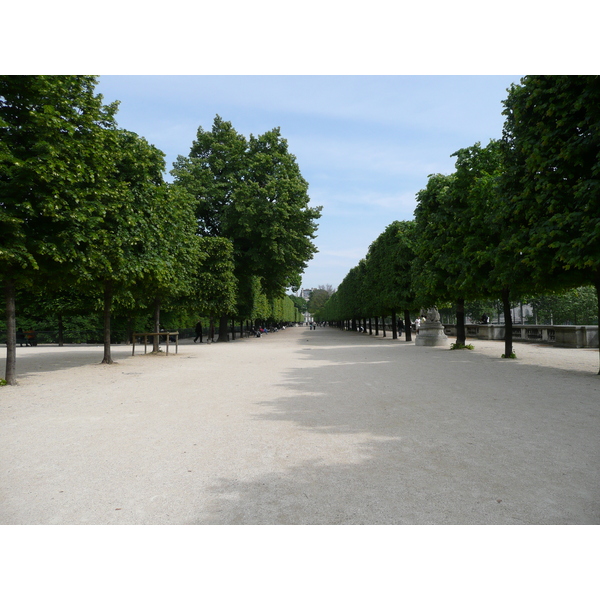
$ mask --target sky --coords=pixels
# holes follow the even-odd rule
[[[323,207],[314,244],[319,248],[302,276],[302,288],[311,288],[329,284],[337,288],[349,270],[365,257],[370,245],[393,220],[412,220],[418,191],[425,187],[430,173],[453,173],[455,160],[451,155],[459,149],[501,137],[504,119],[502,103],[511,84],[519,83],[521,75],[471,76],[291,75],[287,76],[133,75],[102,75],[95,91],[103,94],[105,102],[120,101],[117,119],[119,126],[137,133],[166,154],[167,180],[173,180],[169,173],[178,155],[187,155],[199,127],[209,131],[217,114],[247,137],[279,127],[309,186],[310,205]]]

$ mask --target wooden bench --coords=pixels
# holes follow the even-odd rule
[[[148,337],[163,336],[166,336],[166,354],[169,355],[169,346],[170,336],[175,336],[176,354],[178,353],[178,342],[179,332],[168,332],[162,331],[157,333],[155,332],[133,333],[132,336],[132,356],[134,355],[137,336],[138,338],[144,337],[144,343],[145,355],[147,352]],[[159,344],[160,342],[160,337],[159,338]]]

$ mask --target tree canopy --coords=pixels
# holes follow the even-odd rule
[[[179,156],[172,171],[175,186],[179,186],[196,199],[198,228],[201,235],[228,238],[233,246],[234,273],[240,290],[252,290],[251,279],[257,277],[261,290],[271,299],[282,297],[288,288],[297,289],[300,284],[300,276],[316,251],[313,241],[321,208],[309,207],[308,185],[278,128],[247,140],[235,131],[232,124],[216,116],[211,132],[199,128],[188,157]]]
[[[516,224],[513,235],[504,242],[513,252],[518,252],[522,262],[528,267],[531,279],[547,287],[569,287],[592,284],[600,297],[600,76],[526,76],[520,84],[511,86],[503,113],[506,117],[503,134],[503,146],[505,167],[501,180],[504,203],[504,218]]]
[[[73,273],[74,264],[80,264],[81,244],[86,242],[103,219],[101,207],[104,198],[112,193],[107,185],[112,162],[107,140],[115,126],[114,117],[117,105],[103,106],[101,95],[94,94],[96,78],[89,76],[0,76],[0,274],[5,288],[8,339],[6,377],[9,383],[15,383],[16,354],[14,346],[15,290],[49,280],[59,282]]]

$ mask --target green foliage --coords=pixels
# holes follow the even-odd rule
[[[316,318],[318,318],[317,316],[323,308],[328,300],[331,296],[332,292],[331,292],[323,287],[319,287],[312,290],[307,304],[307,308],[308,312]]]
[[[0,76],[0,278],[4,283],[7,301],[7,381],[14,385],[16,369],[14,308],[14,291],[43,285],[59,288],[72,283],[85,268],[90,257],[83,250],[105,218],[104,201],[120,191],[112,188],[109,181],[114,163],[111,140],[115,129],[114,116],[116,105],[103,106],[101,95],[94,95],[95,78],[87,76]]]
[[[530,276],[551,286],[596,283],[600,275],[600,76],[530,76],[523,78],[520,86],[513,85],[505,102],[503,146],[506,167],[502,179],[506,217],[519,224],[519,231],[510,241],[514,249],[522,253],[522,260],[530,269]]]
[[[481,318],[484,313],[490,318],[490,322],[494,320],[494,317],[499,315],[502,310],[502,305],[499,299],[482,299],[480,300],[473,300],[465,303],[465,316],[469,317],[474,322],[480,322]]]
[[[196,276],[194,286],[194,302],[199,313],[203,315],[215,316],[223,314],[233,314],[235,310],[235,303],[237,288],[237,282],[233,272],[234,268],[234,253],[233,246],[230,240],[220,237],[204,237],[198,239],[200,249],[202,253],[202,261],[196,265]]]
[[[447,235],[446,230],[453,217],[448,209],[452,183],[455,178],[451,175],[434,174],[429,176],[426,187],[417,193],[417,205],[415,209],[415,226],[416,230],[415,257],[412,273],[414,290],[418,290],[418,294],[423,305],[431,305],[448,295],[447,282],[448,277],[447,273],[450,268],[446,263],[450,258],[444,249]]]
[[[79,246],[102,219],[102,214],[92,202],[99,199],[106,186],[111,157],[105,143],[105,135],[113,127],[116,105],[102,106],[102,96],[93,94],[97,78],[86,76],[0,76],[0,194],[2,210],[0,214],[0,277],[13,279],[19,288],[29,285],[51,272],[55,281],[60,270],[72,271],[72,262],[79,252]]]
[[[300,296],[290,295],[290,297],[294,305],[298,310],[299,312],[303,313],[307,311],[307,300],[304,298]]]
[[[308,185],[301,175],[294,156],[289,153],[286,140],[282,138],[278,128],[248,140],[236,132],[232,125],[217,116],[210,132],[199,129],[188,157],[179,156],[172,172],[176,185],[186,190],[197,202],[196,214],[200,233],[205,236],[228,238],[233,244],[234,270],[241,291],[248,290],[250,277],[258,277],[263,291],[271,299],[284,296],[287,288],[298,288],[300,281],[300,275],[317,249],[311,241],[315,236],[316,222],[320,215],[320,208],[309,208]]]
[[[508,355],[504,354],[501,355],[502,360],[503,359],[507,358],[512,359],[516,359],[517,357],[515,353],[513,352]]]
[[[593,325],[598,323],[597,309],[598,301],[596,290],[590,286],[584,286],[559,294],[535,296],[527,301],[532,305],[538,324],[548,324],[552,323],[557,325],[564,324]]]
[[[364,284],[365,288],[364,309],[373,314],[384,315],[396,310],[417,308],[415,304],[415,294],[411,279],[412,262],[415,257],[415,223],[411,221],[394,221],[384,231],[370,246],[366,259]]]
[[[450,350],[459,350],[463,349],[472,350],[475,348],[472,344],[468,344],[452,343],[450,346]]]
[[[519,86],[511,86],[503,113],[506,117],[503,134],[504,170],[501,183],[505,219],[515,224],[512,235],[504,241],[504,245],[519,255],[521,262],[528,266],[530,281],[551,290],[592,284],[600,297],[600,75],[584,76],[526,76]],[[600,299],[596,313],[600,320]]]
[[[344,320],[357,319],[368,316],[368,312],[366,308],[368,293],[365,287],[366,261],[362,259],[359,264],[350,270],[340,285],[335,295],[335,305],[337,308],[337,315],[333,318],[336,320]],[[319,315],[318,319],[321,320],[323,316]]]

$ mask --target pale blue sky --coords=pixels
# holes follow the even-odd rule
[[[303,287],[315,287],[321,284],[339,285],[348,271],[364,257],[370,244],[393,220],[412,220],[416,193],[425,186],[430,173],[451,173],[454,169],[454,159],[449,155],[461,148],[502,136],[502,103],[512,82],[518,83],[521,76],[101,76],[97,91],[103,94],[106,102],[121,100],[117,121],[120,126],[138,133],[165,153],[168,171],[179,154],[187,155],[198,128],[210,129],[216,114],[231,122],[237,131],[247,136],[279,127],[309,184],[310,203],[323,206],[316,243],[319,250],[303,275]]]

